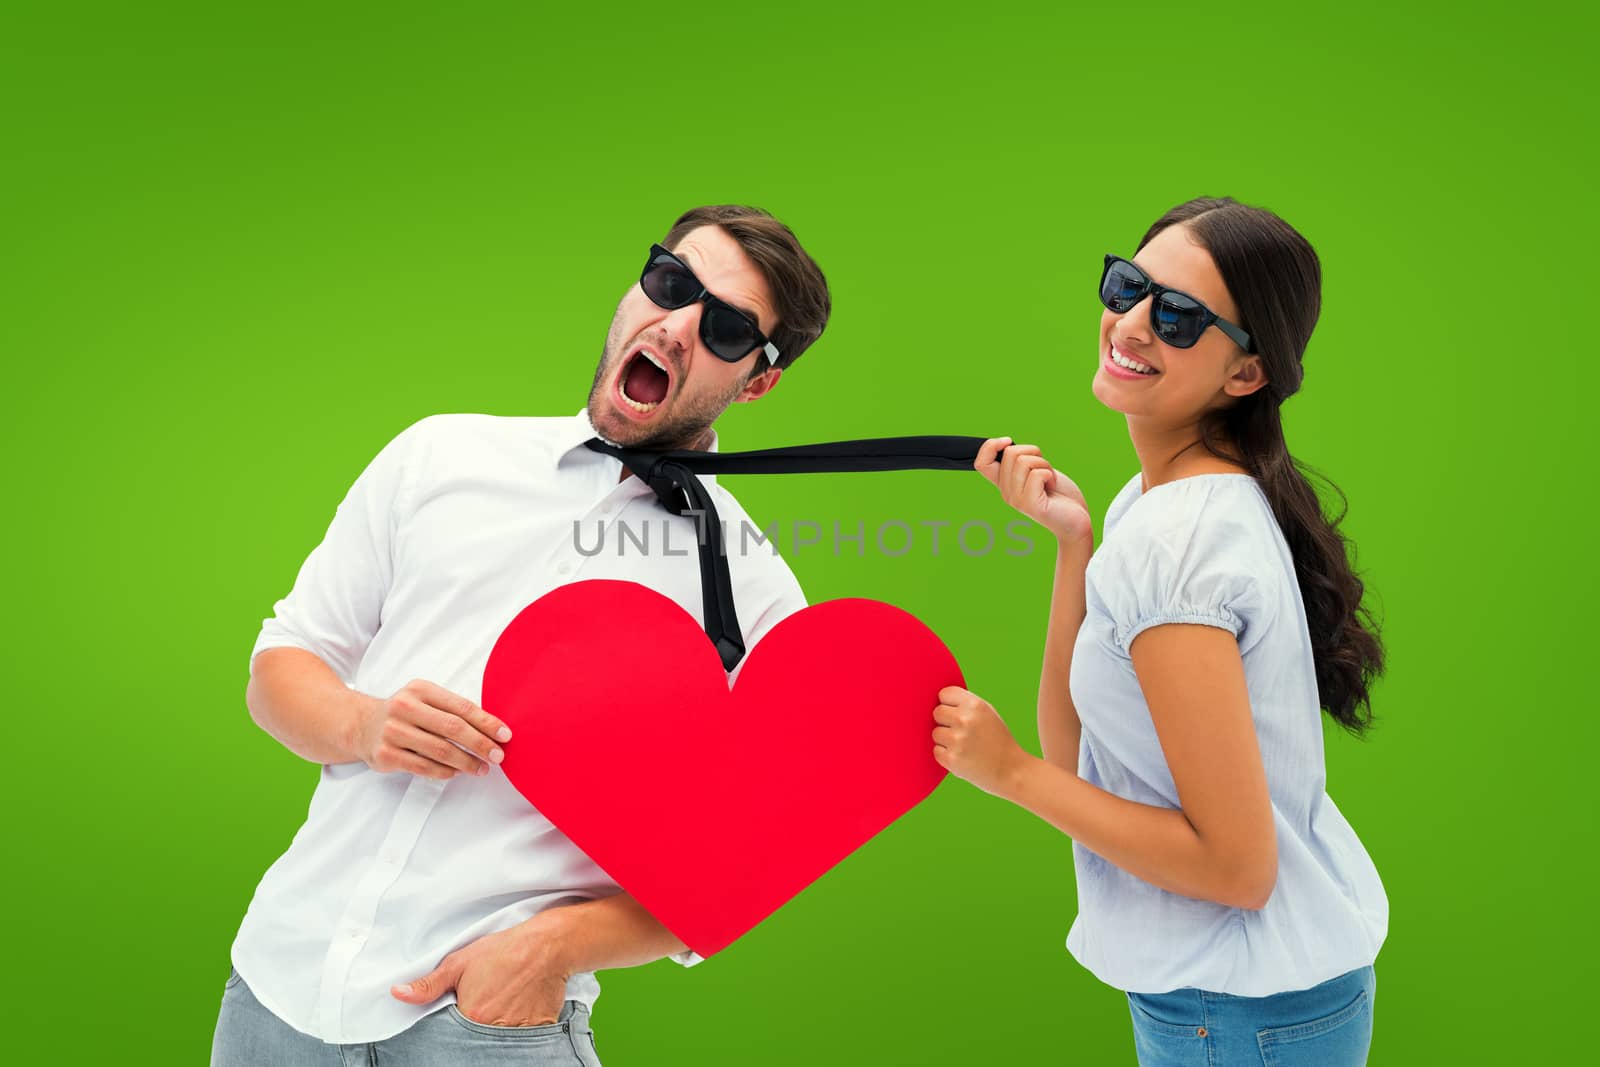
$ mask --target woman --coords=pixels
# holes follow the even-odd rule
[[[945,688],[935,713],[934,756],[952,773],[1030,810],[1073,838],[1080,911],[1066,942],[1075,957],[1105,982],[1127,991],[1140,1064],[1364,1064],[1371,1037],[1375,958],[1386,932],[1387,903],[1377,872],[1354,832],[1326,794],[1320,710],[1358,734],[1370,722],[1369,682],[1382,670],[1382,650],[1340,535],[1286,449],[1278,408],[1302,383],[1301,358],[1319,313],[1320,264],[1310,244],[1276,215],[1226,199],[1199,199],[1176,207],[1151,226],[1132,261],[1106,257],[1095,397],[1124,415],[1142,468],[1109,505],[1103,544],[1093,551],[1090,517],[1080,490],[1033,447],[989,440],[975,463],[1009,503],[1053,532],[1060,542],[1037,710],[1043,760],[1023,752],[991,706],[964,688]]]

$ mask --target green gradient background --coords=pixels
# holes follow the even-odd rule
[[[1309,235],[1326,264],[1325,308],[1302,393],[1285,410],[1293,450],[1339,482],[1392,654],[1370,742],[1330,736],[1329,789],[1373,853],[1393,901],[1391,934],[1380,960],[1375,1064],[1554,1062],[1585,1026],[1576,993],[1592,984],[1595,709],[1586,636],[1595,583],[1588,489],[1594,300],[1591,75],[1595,17],[1540,4],[1408,11],[1395,3],[1223,10],[1153,2],[1120,12],[1024,12],[993,4],[958,22],[931,8],[698,6],[671,17],[616,8],[275,6],[271,11],[28,5],[0,14],[0,324],[8,479],[6,685],[12,733],[6,988],[17,1062],[203,1062],[235,928],[258,878],[299,825],[317,773],[251,725],[242,701],[250,643],[357,472],[393,433],[428,413],[568,414],[580,407],[612,308],[650,242],[689,204],[733,200],[766,205],[792,224],[828,270],[838,310],[826,337],[766,401],[727,414],[725,448],[906,432],[1005,433],[1042,444],[1101,510],[1136,466],[1120,419],[1091,398],[1099,255],[1127,249],[1161,210],[1195,194],[1229,194],[1276,209]],[[666,962],[608,976],[596,1023],[607,1064],[1131,1063],[1126,1005],[1075,964],[1060,945],[1075,908],[1068,841],[1020,811],[949,781],[931,799],[714,962],[686,972]],[[928,621],[1028,744],[1051,558],[834,556],[814,547],[793,557],[812,599],[859,594],[893,601]],[[745,479],[732,486],[761,520],[1010,519],[975,475],[913,474]]]

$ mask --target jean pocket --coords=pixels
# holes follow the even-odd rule
[[[1265,1067],[1298,1067],[1301,1063],[1341,1067],[1365,1064],[1371,1040],[1371,1005],[1366,991],[1362,989],[1348,1005],[1320,1018],[1301,1023],[1259,1030],[1256,1038]]]
[[[455,1003],[447,1007],[448,1016],[462,1027],[476,1034],[521,1040],[536,1040],[550,1038],[565,1039],[569,1032],[569,1022],[561,1021],[533,1026],[503,1026],[479,1022],[466,1016]]]
[[[1176,1038],[1202,1038],[1207,1035],[1204,1026],[1199,1023],[1182,1023],[1170,1021],[1155,1014],[1147,1004],[1147,998],[1140,994],[1128,993],[1127,995],[1136,1030],[1143,1030],[1150,1034]]]
[[[225,991],[232,988],[240,983],[243,980],[235,968],[230,967],[230,972],[224,987]]]

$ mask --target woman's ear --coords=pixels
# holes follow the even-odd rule
[[[1268,381],[1261,358],[1255,355],[1247,355],[1234,369],[1224,384],[1224,391],[1227,395],[1238,397],[1251,395],[1267,385]]]

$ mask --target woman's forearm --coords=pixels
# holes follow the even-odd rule
[[[1037,702],[1038,730],[1042,752],[1048,762],[1073,771],[1077,766],[1081,724],[1070,694],[1070,667],[1074,646],[1086,614],[1085,571],[1092,552],[1092,540],[1086,538],[1079,542],[1059,543]]]
[[[1152,806],[1124,799],[1083,781],[1076,773],[1031,756],[1020,762],[998,795],[1030,811],[1109,862],[1158,887],[1177,894],[1246,909],[1263,908],[1275,882],[1276,855],[1274,850],[1269,871],[1254,856],[1234,853],[1203,838],[1180,809]]]

